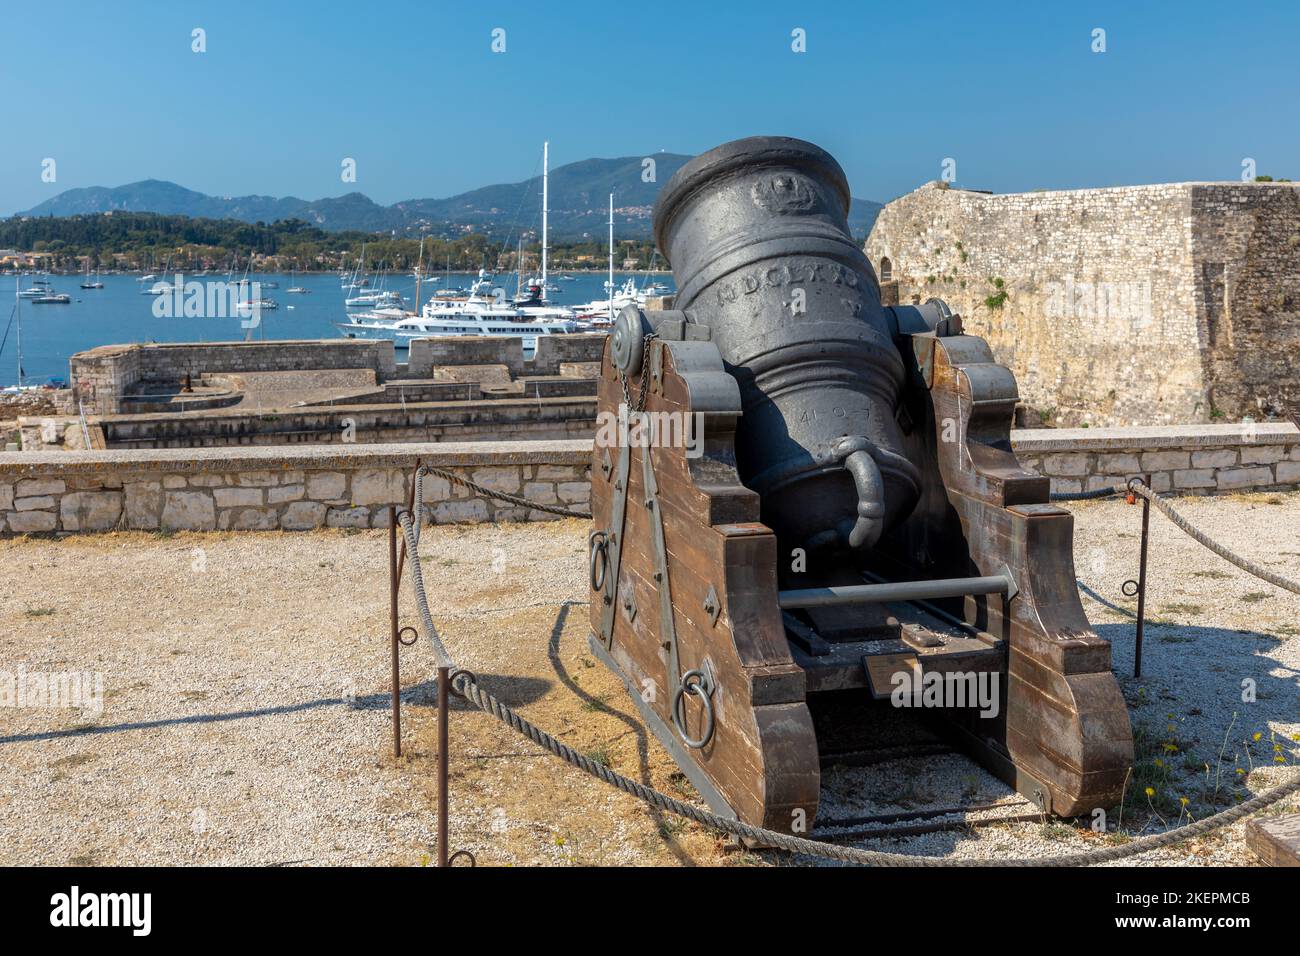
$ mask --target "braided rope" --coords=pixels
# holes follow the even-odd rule
[[[1094,865],[1139,855],[1228,825],[1245,816],[1300,791],[1300,776],[1227,810],[1196,822],[1120,846],[1043,858],[979,859],[951,859],[869,851],[786,834],[728,819],[669,796],[629,778],[577,752],[523,718],[482,688],[468,672],[462,672],[456,678],[458,691],[485,712],[572,766],[650,805],[720,831],[773,848],[847,863],[880,866],[958,867],[995,866],[1013,867]],[[411,511],[401,510],[397,516],[407,543],[411,581],[421,618],[440,667],[456,667],[434,624],[428,603],[419,555],[417,523]]]
[[[1287,591],[1300,594],[1300,583],[1277,574],[1258,564],[1239,556],[1194,527],[1165,500],[1156,495],[1154,491],[1139,478],[1132,478],[1128,484],[1128,489],[1135,494],[1141,496],[1157,508],[1172,522],[1196,541],[1241,569],[1267,582]]]
[[[410,511],[403,510],[398,513],[397,517],[406,541],[408,553],[408,566],[419,612],[439,666],[454,668],[454,661],[441,639],[430,613],[423,577],[422,568],[417,549],[419,535],[417,525]]]
[[[604,765],[582,755],[535,726],[478,686],[468,674],[460,675],[457,689],[481,709],[554,755],[594,777],[653,806],[701,824],[776,849],[848,863],[891,867],[906,866],[929,867],[1060,867],[1093,865],[1140,855],[1229,825],[1300,790],[1300,776],[1233,807],[1195,822],[1119,846],[1042,858],[950,859],[865,850],[786,834],[728,819],[666,795],[614,771]]]

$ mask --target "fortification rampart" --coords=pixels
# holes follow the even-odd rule
[[[1023,400],[1047,420],[1059,424],[1134,425],[1281,418],[1288,402],[1300,396],[1300,241],[1300,187],[1291,184],[1193,183],[998,195],[948,188],[933,182],[885,206],[864,248],[890,295],[905,303],[938,295],[961,313],[970,332],[987,338],[999,360],[1015,371]]]

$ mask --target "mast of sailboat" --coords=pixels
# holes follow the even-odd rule
[[[540,271],[541,289],[541,299],[546,301],[547,295],[548,237],[548,180],[549,142],[544,140],[543,163],[542,206],[542,242]]]
[[[417,266],[417,278],[415,298],[415,311],[418,315],[420,308],[423,268],[422,264],[423,254],[424,237],[422,234],[420,242]]]
[[[518,240],[517,245],[516,274],[517,272],[516,297],[520,296],[522,292],[523,266],[524,261],[522,257],[522,247],[523,239],[521,234]]]
[[[609,193],[609,234],[608,283],[609,317],[612,324],[614,317],[614,225],[614,208],[613,204],[614,194]]]
[[[19,293],[20,281],[18,274],[15,279],[15,303],[17,330],[17,338],[16,342],[18,369],[18,388],[21,393],[23,386],[23,371],[22,352],[21,329],[21,297]]]

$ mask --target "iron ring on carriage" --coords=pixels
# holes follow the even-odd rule
[[[603,591],[608,567],[608,533],[602,530],[596,530],[589,533],[589,579],[593,593]],[[599,558],[599,580],[597,576],[597,568]]]
[[[1135,597],[1139,592],[1139,584],[1136,580],[1128,579],[1121,586],[1121,591],[1124,596],[1129,597]]]
[[[713,705],[710,692],[705,686],[706,676],[702,670],[693,669],[683,675],[672,702],[672,719],[685,744],[692,749],[700,749],[707,745],[713,735],[715,722]],[[688,691],[700,699],[704,712],[704,726],[700,738],[691,738],[686,729],[683,713],[684,695]]]
[[[404,626],[399,631],[397,637],[398,642],[403,646],[412,646],[418,641],[419,635],[417,630],[412,626]],[[409,639],[405,639],[405,634],[410,633]]]
[[[471,868],[476,867],[476,859],[472,852],[465,850],[459,850],[449,856],[446,865],[449,867],[455,865],[456,860],[463,857],[468,859]]]

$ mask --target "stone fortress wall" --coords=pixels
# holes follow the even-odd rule
[[[864,247],[882,282],[882,292],[905,303],[938,296],[961,314],[969,331],[988,339],[998,359],[1015,371],[1022,399],[1048,423],[1070,425],[1159,425],[1284,417],[1288,402],[1300,404],[1300,186],[1280,183],[1191,183],[996,195],[931,183],[886,205]]]

